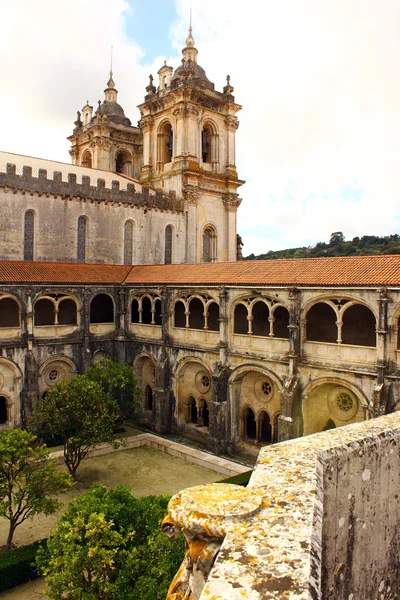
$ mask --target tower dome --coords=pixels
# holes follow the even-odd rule
[[[117,96],[118,92],[115,88],[115,84],[113,78],[113,74],[110,70],[110,77],[107,83],[107,88],[104,90],[105,96],[104,102],[100,104],[97,112],[100,114],[106,115],[110,121],[124,125],[130,126],[131,122],[125,115],[124,111],[120,104],[117,103]]]
[[[198,51],[195,47],[195,42],[192,35],[192,29],[190,26],[189,30],[189,34],[186,40],[186,45],[182,52],[183,56],[182,63],[175,71],[172,77],[171,84],[171,88],[173,89],[183,84],[187,84],[190,82],[201,87],[205,87],[214,91],[214,85],[207,77],[205,71],[201,66],[197,64],[197,57]]]

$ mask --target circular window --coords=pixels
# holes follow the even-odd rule
[[[210,377],[206,372],[202,371],[197,374],[195,379],[195,383],[198,390],[203,393],[208,391],[209,390],[211,381],[210,382]]]
[[[254,390],[255,388],[255,393],[258,399],[263,402],[270,400],[272,396],[273,388],[271,381],[264,377],[260,377],[262,378],[257,379],[255,383]]]
[[[328,395],[328,403],[329,409],[333,417],[342,421],[346,421],[352,419],[357,413],[359,406],[359,402],[356,396],[349,390],[341,386],[337,386],[330,391]]]
[[[48,377],[49,381],[54,382],[58,380],[59,378],[59,371],[55,369],[53,369],[49,372]]]

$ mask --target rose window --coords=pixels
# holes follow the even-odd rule
[[[262,386],[262,392],[266,395],[270,395],[272,390],[271,384],[268,382],[263,382],[261,388]]]
[[[59,371],[54,369],[50,371],[48,375],[48,379],[53,382],[57,380],[59,377]]]
[[[336,402],[339,409],[345,412],[349,412],[353,408],[354,404],[352,397],[348,394],[344,392],[341,392],[336,398]]]
[[[205,388],[209,386],[210,384],[210,380],[208,376],[207,375],[203,375],[201,379],[202,384]]]

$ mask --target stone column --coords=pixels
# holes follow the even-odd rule
[[[141,119],[139,123],[143,133],[143,166],[141,171],[140,178],[141,182],[145,183],[151,180],[152,176],[152,166],[154,161],[154,157],[152,155],[152,135],[151,135],[153,128],[154,122],[154,118],[150,115],[146,115]]]
[[[235,163],[235,137],[236,131],[239,125],[239,122],[236,116],[229,115],[225,117],[225,122],[227,129],[227,163],[225,169],[226,174],[230,174],[237,178],[237,173]]]
[[[225,365],[227,361],[227,350],[229,346],[229,334],[230,336],[229,328],[228,303],[228,293],[225,287],[220,290],[219,297],[219,323],[220,327],[219,330],[220,334],[219,353],[219,359],[221,364]]]
[[[241,203],[241,200],[238,196],[238,194],[223,194],[223,201],[226,213],[226,233],[224,243],[224,247],[226,251],[226,261],[236,261],[237,257],[237,229],[236,222],[237,210]]]
[[[162,343],[161,353],[155,367],[155,384],[153,398],[154,407],[153,410],[153,426],[155,431],[159,433],[163,433],[174,428],[172,409],[171,404],[173,399],[170,392],[171,388],[170,363],[168,354],[169,336],[169,319],[168,319],[170,304],[170,293],[164,288],[160,294],[161,302]]]
[[[212,375],[211,390],[211,396],[212,400],[209,407],[209,431],[214,453],[219,453],[225,450],[230,441],[229,407],[228,390],[228,382],[230,374],[230,368],[224,365],[218,364],[216,370]]]
[[[197,255],[198,240],[197,237],[198,232],[197,229],[197,211],[198,201],[201,193],[198,188],[187,185],[184,188],[183,192],[187,207],[186,244],[186,255],[185,262],[191,264],[198,262],[201,262],[201,257]]]

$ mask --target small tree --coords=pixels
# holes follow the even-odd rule
[[[134,411],[139,405],[139,399],[141,391],[136,374],[131,366],[112,361],[111,359],[105,358],[94,365],[87,371],[86,376],[90,379],[100,384],[106,394],[110,395],[120,403],[121,412],[126,413]]]
[[[40,513],[47,515],[51,514],[61,507],[62,503],[55,498],[57,494],[65,491],[73,484],[72,477],[56,469],[56,461],[49,458],[49,449],[44,445],[37,445],[35,436],[28,432],[18,429],[10,429],[0,433],[0,515],[9,521],[9,530],[5,548],[10,550],[16,528],[22,523]]]
[[[64,449],[64,460],[69,472],[74,476],[82,460],[88,453],[92,449],[103,442],[111,443],[115,447],[123,443],[117,439],[118,435],[115,431],[115,425],[120,415],[118,403],[113,396],[105,393],[101,385],[84,375],[78,375],[68,380],[53,384],[44,398],[40,399],[34,406],[29,421],[29,428],[36,432],[63,439]]]
[[[160,523],[166,512],[169,497],[165,496],[138,498],[133,497],[128,488],[122,486],[109,490],[100,484],[95,484],[92,490],[83,494],[69,504],[67,511],[62,515],[53,536],[49,539],[47,549],[40,550],[37,557],[38,566],[46,578],[47,587],[46,595],[53,600],[127,600],[164,600],[169,586],[183,558],[184,545],[170,540],[160,532]]]

